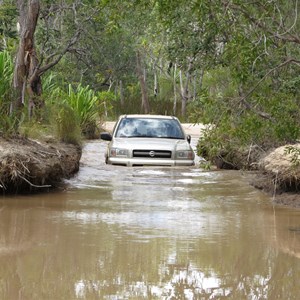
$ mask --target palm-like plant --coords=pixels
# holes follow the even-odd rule
[[[47,102],[55,106],[62,107],[60,106],[66,107],[68,106],[72,111],[80,127],[82,133],[87,137],[94,137],[97,126],[97,122],[99,117],[99,104],[100,100],[93,90],[90,89],[89,86],[85,86],[85,87],[80,84],[74,89],[70,83],[66,92],[60,88],[54,88],[50,94],[51,94]]]
[[[9,116],[9,109],[11,98],[12,93],[12,89],[11,85],[13,73],[13,63],[12,59],[10,55],[7,51],[2,51],[4,52],[0,52],[0,108],[0,133],[9,135],[14,133],[16,128],[18,127],[18,120],[13,116]]]
[[[96,128],[96,124],[98,116],[98,104],[99,100],[94,91],[89,88],[89,86],[83,87],[81,84],[75,89],[69,84],[67,97],[65,100],[72,108],[78,117],[80,124],[81,129],[84,134],[89,136],[90,134],[93,135]]]
[[[4,52],[0,52],[0,79],[1,77],[0,84],[0,102],[1,104],[6,100],[9,95],[11,91],[11,85],[13,73],[13,63],[12,59],[10,55],[7,51],[2,51]]]

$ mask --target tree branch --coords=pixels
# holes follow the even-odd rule
[[[270,30],[270,26],[267,25],[269,24],[265,24],[258,19],[256,18],[245,9],[242,6],[233,4],[226,1],[226,3],[225,1],[226,7],[230,7],[237,11],[241,12],[244,16],[246,18],[251,22],[264,31],[268,33],[272,36],[281,40],[294,43],[300,44],[300,37],[291,33],[291,30],[295,27],[298,16],[297,11],[298,4],[298,0],[296,1],[295,12],[295,18],[294,22],[290,28],[285,30],[285,32],[281,33]],[[278,24],[279,29],[283,27],[282,21],[279,25],[274,19],[273,22]]]
[[[77,41],[79,38],[81,31],[82,30],[78,29],[68,44],[63,50],[57,57],[56,59],[44,66],[40,68],[39,68],[38,72],[39,76],[43,75],[46,71],[54,66],[59,63],[59,62],[62,58]],[[52,55],[55,56],[55,54]]]
[[[65,48],[59,53],[57,52],[52,54],[48,57],[46,59],[46,64],[38,69],[37,71],[38,76],[42,75],[48,70],[54,66],[59,63],[63,56],[72,49],[73,46],[78,40],[82,31],[80,23],[78,20],[76,3],[73,3],[72,7],[67,7],[67,9],[71,9],[73,11],[74,19],[74,24],[76,25],[77,29],[73,36],[69,41]],[[53,57],[57,57],[55,59],[50,62],[49,62]]]
[[[283,67],[289,64],[293,63],[299,66],[300,66],[300,61],[292,58],[291,58],[289,59],[288,59],[282,63],[268,71],[253,87],[247,94],[240,99],[241,103],[242,103],[249,109],[254,110],[250,103],[245,100],[256,90],[256,89],[265,79],[268,76],[274,71]],[[257,111],[255,111],[257,114],[264,118],[268,119],[272,119],[271,116],[263,112]]]

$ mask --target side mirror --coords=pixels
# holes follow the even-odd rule
[[[104,132],[100,134],[100,138],[103,140],[110,141],[112,140],[112,135],[111,134],[107,132]]]
[[[186,138],[189,144],[191,143],[191,135],[187,135],[187,137]]]

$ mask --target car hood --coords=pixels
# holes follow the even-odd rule
[[[188,150],[192,148],[186,140],[171,139],[161,138],[114,138],[112,142],[112,147],[131,149],[131,150],[135,149],[144,150],[169,150],[171,151],[175,149],[178,150]]]

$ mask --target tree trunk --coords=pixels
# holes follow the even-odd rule
[[[17,4],[19,12],[20,36],[19,48],[17,53],[14,74],[14,81],[13,83],[17,93],[17,97],[11,105],[11,112],[17,111],[24,106],[26,89],[28,92],[29,99],[28,106],[30,116],[32,113],[32,109],[38,101],[38,97],[41,95],[42,87],[40,77],[37,72],[39,63],[37,57],[34,42],[34,35],[38,19],[40,8],[39,0],[31,0],[27,1],[18,0]]]
[[[147,89],[146,84],[145,75],[142,69],[140,52],[138,50],[137,52],[137,72],[141,87],[142,99],[142,111],[146,114],[148,114],[150,111],[150,107],[148,97]]]
[[[34,43],[34,36],[40,11],[40,0],[17,0],[17,5],[19,12],[20,38],[19,46],[16,59],[14,74],[14,80],[13,84],[18,96],[11,104],[11,112],[17,111],[24,106],[25,100],[25,94],[27,91],[29,115],[31,117],[34,107],[41,108],[45,103],[41,100],[42,86],[41,77],[45,72],[53,67],[60,62],[61,58],[69,51],[79,38],[81,33],[80,25],[77,19],[75,17],[76,30],[64,48],[59,50],[51,55],[52,61],[47,60],[47,64],[43,66],[40,65]]]
[[[154,96],[156,97],[158,94],[158,82],[156,70],[154,70]]]
[[[195,101],[197,93],[197,74],[194,74],[193,79],[193,96],[192,101]]]
[[[121,79],[119,83],[120,95],[120,100],[121,108],[125,107],[124,106],[124,98],[123,83]]]
[[[202,89],[203,81],[204,72],[204,68],[203,67],[200,71],[199,85],[200,91]]]
[[[183,83],[182,73],[180,70],[180,75],[181,93],[182,103],[181,110],[181,114],[184,119],[186,116],[186,112],[187,102],[189,98],[189,90],[188,90],[191,74],[192,65],[192,61],[190,61],[186,75],[186,80],[184,86]]]
[[[173,114],[176,115],[177,107],[177,92],[176,77],[177,66],[175,63],[174,68],[173,81],[174,91],[174,95],[173,110]]]
[[[186,115],[186,108],[188,95],[187,84],[184,84],[183,81],[183,74],[181,70],[180,71],[180,82],[181,100],[181,115],[184,119]],[[186,81],[188,79],[187,77]]]

